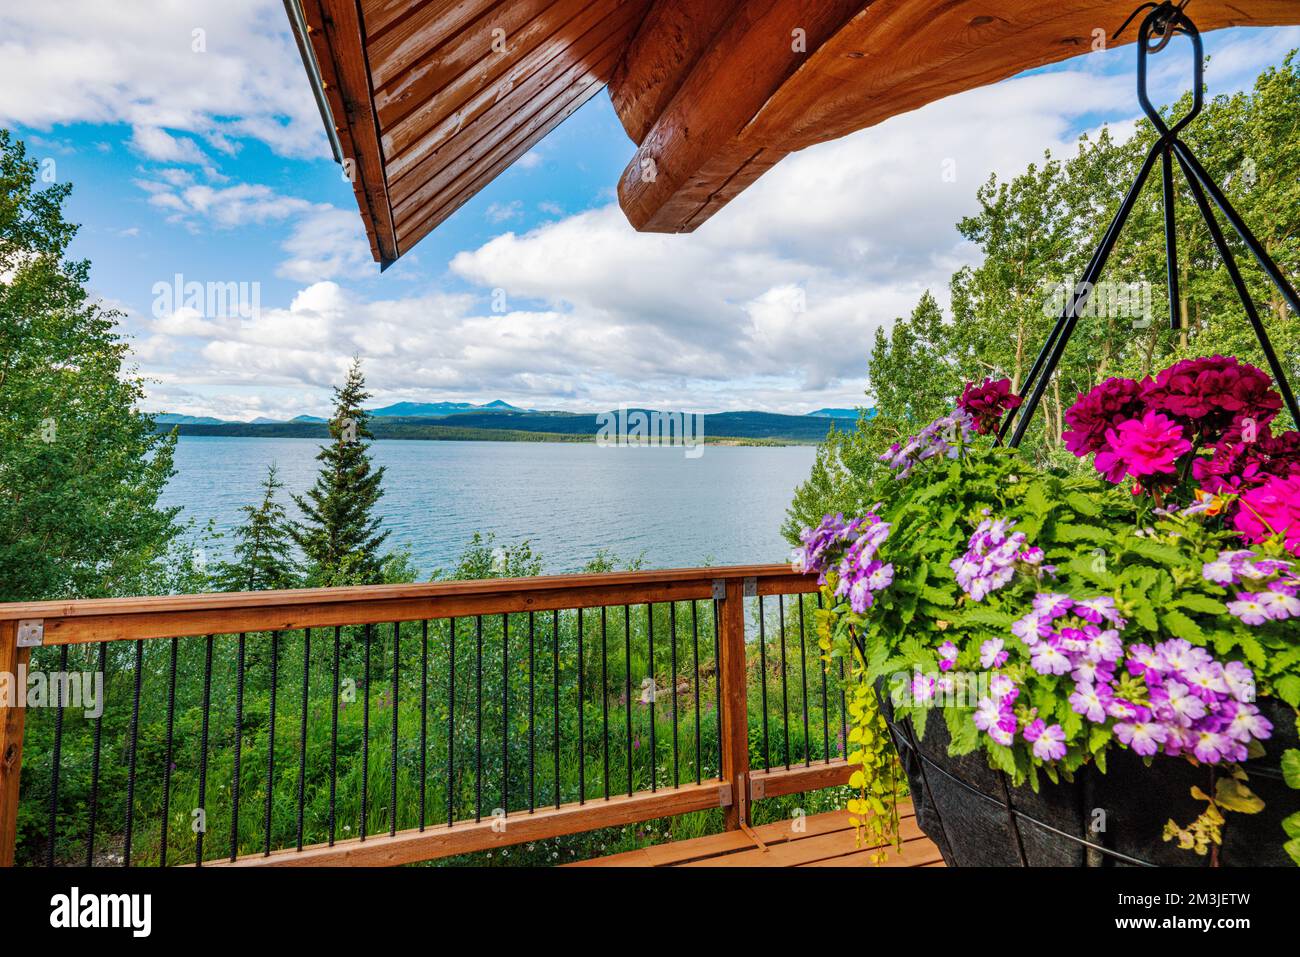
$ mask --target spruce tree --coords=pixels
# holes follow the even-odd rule
[[[384,492],[381,486],[384,469],[371,467],[368,439],[374,438],[368,427],[369,416],[362,406],[371,396],[366,390],[360,359],[355,358],[343,386],[335,389],[335,412],[329,423],[331,440],[316,456],[321,465],[316,484],[303,496],[293,496],[305,519],[294,527],[293,536],[308,561],[311,578],[316,584],[371,583],[381,580],[383,560],[379,550],[389,533],[379,531],[381,520],[372,511]]]
[[[277,493],[284,485],[278,480],[276,466],[271,464],[261,485],[263,495],[260,504],[242,506],[246,518],[235,533],[234,561],[220,564],[214,575],[218,588],[227,591],[253,591],[296,587],[300,583],[292,554],[293,529],[284,508],[277,499]]]

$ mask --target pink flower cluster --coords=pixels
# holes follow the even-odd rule
[[[1048,566],[1042,566],[1044,554],[1041,548],[1028,546],[1026,536],[1020,532],[1011,532],[1017,522],[1001,518],[992,520],[985,509],[985,517],[969,540],[966,554],[949,562],[960,587],[971,599],[978,602],[1012,581],[1018,569],[1030,570],[1037,576],[1055,570]]]
[[[1258,626],[1273,621],[1300,619],[1300,578],[1291,562],[1258,558],[1255,553],[1247,550],[1221,551],[1216,560],[1203,564],[1203,579],[1228,588],[1237,588],[1236,599],[1227,603],[1228,612],[1249,626]]]
[[[975,429],[975,422],[971,415],[959,409],[950,414],[937,419],[930,423],[915,436],[910,437],[906,443],[895,443],[877,459],[886,463],[895,473],[895,479],[902,480],[909,476],[918,463],[935,457],[958,458],[962,444],[968,444]]]
[[[1283,535],[1284,547],[1293,554],[1300,556],[1300,471],[1286,478],[1270,477],[1262,484],[1245,492],[1239,500],[1232,519],[1234,526],[1248,542],[1258,544],[1277,534]]]
[[[1075,686],[1068,699],[1071,709],[1091,723],[1108,725],[1121,742],[1142,756],[1188,754],[1205,763],[1244,760],[1250,740],[1269,738],[1273,727],[1254,705],[1254,678],[1249,668],[1238,661],[1223,665],[1203,649],[1173,638],[1153,647],[1138,643],[1126,649],[1120,635],[1127,624],[1108,596],[1079,601],[1062,594],[1037,594],[1031,612],[1011,626],[1013,633],[1028,645],[1031,669],[1044,676],[1068,676]],[[1016,729],[1015,692],[1006,692],[997,700],[983,699],[975,717],[976,724],[1001,743]],[[1046,761],[1045,753],[1064,755],[1063,735],[1059,746],[1052,726],[1042,726],[1034,715],[1021,716],[1024,738],[1034,743],[1034,753]]]
[[[962,395],[957,403],[957,408],[971,416],[976,430],[980,435],[987,435],[997,430],[1006,413],[1021,406],[1023,399],[1011,391],[1011,383],[1009,379],[994,380],[987,378],[979,387],[971,383],[966,384]]]
[[[792,554],[792,566],[800,574],[818,573],[818,581],[825,585],[829,571],[837,572],[836,595],[848,596],[851,608],[858,614],[864,613],[874,604],[875,594],[893,584],[894,566],[883,562],[877,557],[878,548],[889,536],[891,527],[872,512],[863,517],[846,521],[842,514],[826,515],[817,528],[805,530],[801,535],[802,545]]]
[[[1266,429],[1283,404],[1267,373],[1231,357],[1216,356],[1182,361],[1142,382],[1118,378],[1108,379],[1078,399],[1064,415],[1069,428],[1062,435],[1068,449],[1079,458],[1095,453],[1094,465],[1111,483],[1119,484],[1128,476],[1147,486],[1172,486],[1176,481],[1179,460],[1199,447],[1228,443],[1223,449],[1216,448],[1218,484],[1227,483],[1234,469],[1248,464],[1236,449],[1243,437]],[[1276,449],[1284,454],[1291,448],[1290,439],[1283,438]],[[1243,457],[1259,469],[1258,454]],[[1272,458],[1272,445],[1263,457]]]

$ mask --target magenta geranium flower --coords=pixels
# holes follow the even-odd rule
[[[1126,474],[1135,478],[1173,475],[1178,458],[1192,449],[1192,443],[1186,439],[1182,426],[1165,415],[1155,412],[1147,412],[1141,418],[1123,422],[1106,433],[1107,447],[1097,454],[1094,466],[1112,482],[1118,484]]]
[[[972,383],[967,383],[961,397],[957,403],[957,407],[972,415],[977,433],[983,435],[988,434],[996,430],[1006,412],[1018,408],[1022,403],[1022,398],[1011,391],[1011,383],[1009,379],[994,380],[986,378],[982,385],[977,386]]]
[[[1271,477],[1263,484],[1245,493],[1240,500],[1240,506],[1233,519],[1233,524],[1247,540],[1253,543],[1260,543],[1275,535],[1282,535],[1286,548],[1294,554],[1300,555],[1300,475],[1284,478]]]
[[[1237,423],[1250,418],[1259,427],[1271,421],[1282,407],[1281,397],[1272,387],[1272,381],[1266,373],[1233,357],[1214,356],[1181,361],[1161,372],[1144,390],[1143,398],[1148,408],[1166,413],[1196,430],[1209,441],[1216,441]]]
[[[1062,434],[1066,447],[1078,458],[1103,450],[1106,445],[1106,432],[1120,423],[1137,417],[1143,409],[1141,398],[1142,386],[1132,379],[1113,378],[1103,382],[1086,394],[1080,394],[1075,404],[1065,412],[1065,421],[1070,428]]]

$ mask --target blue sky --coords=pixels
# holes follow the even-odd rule
[[[950,272],[975,257],[952,228],[990,172],[1011,176],[1048,148],[1065,153],[1079,133],[1107,122],[1124,132],[1136,116],[1132,46],[1092,54],[947,100],[791,157],[691,237],[634,234],[614,202],[614,186],[634,149],[602,93],[381,277],[371,260],[350,189],[334,164],[279,0],[136,0],[127,7],[78,0],[0,12],[0,124],[14,128],[57,179],[75,184],[68,215],[82,226],[73,253],[91,260],[93,292],[123,312],[139,369],[150,379],[148,409],[240,419],[326,412],[330,388],[354,353],[363,356],[376,402],[498,399],[534,408],[595,409],[624,403],[707,411],[748,408],[792,412],[860,403],[866,385],[866,358],[875,329],[909,311],[927,287],[944,301]],[[1206,35],[1211,93],[1238,90],[1300,43],[1300,29],[1222,31]],[[260,311],[253,318],[156,309],[154,286],[180,273],[187,281],[260,283]],[[1184,51],[1158,61],[1156,93],[1172,99],[1186,78]],[[490,308],[497,288],[507,296],[504,313]],[[945,164],[956,164],[955,182],[940,177]]]

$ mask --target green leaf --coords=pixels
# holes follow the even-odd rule
[[[1283,819],[1282,824],[1284,832],[1291,838],[1300,838],[1300,810]]]
[[[1300,790],[1300,749],[1289,749],[1283,753],[1281,764],[1285,782],[1290,788]]]
[[[986,625],[1002,629],[1008,629],[1017,618],[1010,614],[985,605],[971,605],[962,613],[960,621],[962,625]]]
[[[1297,865],[1300,865],[1300,839],[1293,839],[1286,842],[1283,846],[1284,849]]]
[[[1001,770],[1013,776],[1017,774],[1016,762],[1013,750],[990,740],[986,745],[990,761],[990,765],[996,769]]]
[[[1157,631],[1159,626],[1155,611],[1149,604],[1142,603],[1136,606],[1134,613],[1135,620],[1144,630],[1152,632]]]
[[[945,708],[944,714],[951,741],[948,751],[949,756],[956,757],[971,753],[979,746],[979,732],[971,717],[971,711],[967,709]]]
[[[1163,565],[1175,567],[1187,564],[1187,559],[1177,548],[1145,538],[1132,538],[1124,543],[1127,550],[1142,557]]]
[[[1200,645],[1205,644],[1205,635],[1199,626],[1191,618],[1179,611],[1173,610],[1165,610],[1161,615],[1164,625],[1173,636]]]
[[[1061,524],[1056,527],[1056,536],[1058,540],[1065,543],[1086,542],[1100,545],[1112,542],[1114,538],[1113,534],[1103,527],[1069,524]]]
[[[1264,802],[1257,796],[1244,784],[1234,778],[1220,778],[1216,783],[1215,801],[1221,808],[1240,813],[1251,814],[1257,813],[1265,807]]]
[[[1300,708],[1300,676],[1292,674],[1281,677],[1274,682],[1274,689],[1279,697],[1293,708]]]
[[[1046,516],[1052,509],[1052,504],[1042,484],[1034,483],[1028,486],[1024,499],[1025,506],[1032,512],[1041,517]]]
[[[1195,592],[1188,592],[1177,597],[1174,602],[1181,607],[1193,612],[1217,615],[1226,614],[1226,606],[1221,602],[1209,596]]]
[[[1101,508],[1088,495],[1078,492],[1070,492],[1065,497],[1065,503],[1076,512],[1086,517],[1098,517],[1101,513]]]

